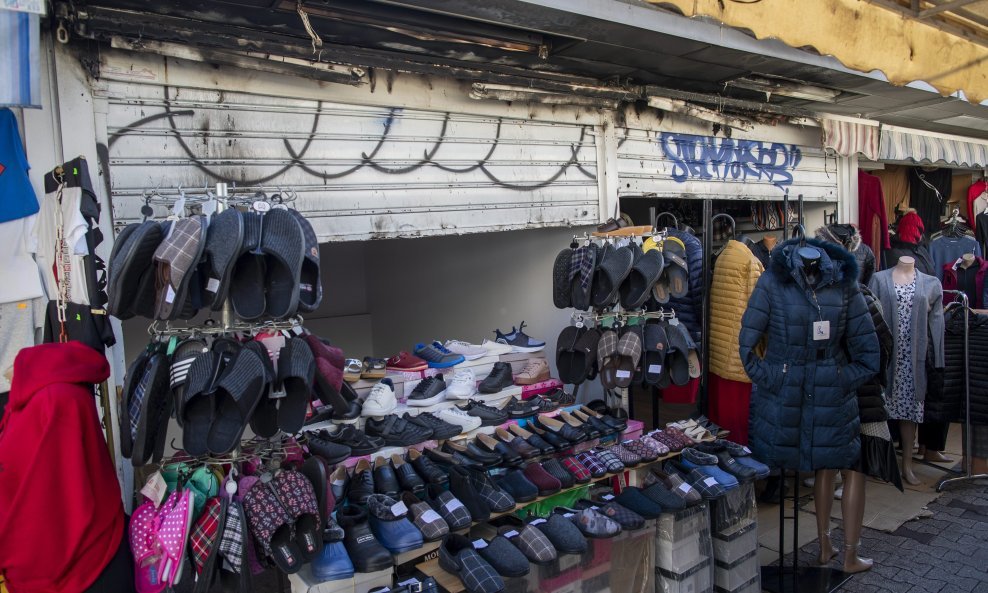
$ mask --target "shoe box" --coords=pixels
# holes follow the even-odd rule
[[[752,582],[757,580],[760,588],[760,566],[757,549],[746,556],[731,563],[714,561],[714,578],[715,590],[732,593],[741,590],[748,590],[751,586]]]
[[[392,585],[394,572],[392,568],[370,573],[355,573],[352,578],[321,582],[313,575],[310,565],[304,565],[298,573],[288,575],[292,593],[367,593],[371,590],[378,587],[388,587]]]
[[[741,529],[729,534],[713,534],[713,551],[714,559],[720,563],[731,564],[750,555],[758,550],[758,541],[757,524],[753,523]]]
[[[725,495],[711,502],[710,508],[711,530],[714,535],[721,537],[728,537],[755,524],[757,520],[757,509],[753,482],[746,482],[740,484],[737,488],[729,489]]]
[[[708,559],[707,561],[694,567],[684,573],[673,573],[659,567],[655,567],[656,577],[656,583],[655,592],[660,593],[707,593],[712,590],[713,578],[711,567],[712,562]]]
[[[691,574],[694,568],[702,564],[710,565],[712,552],[708,510],[705,505],[698,505],[673,513],[664,513],[657,521],[655,543],[655,565],[670,577]]]

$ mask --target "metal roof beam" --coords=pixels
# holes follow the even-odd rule
[[[967,5],[982,1],[983,0],[952,0],[928,9],[920,10],[917,15],[919,19],[925,19],[941,13],[961,8]]]

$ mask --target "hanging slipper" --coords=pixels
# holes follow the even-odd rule
[[[226,366],[214,389],[214,413],[207,438],[207,448],[215,455],[222,455],[233,451],[240,443],[241,438],[263,395],[266,374],[262,359],[253,349],[241,348]]]
[[[172,586],[180,582],[183,574],[183,567],[189,531],[193,520],[192,509],[192,496],[190,491],[173,492],[160,507],[156,535],[163,554],[163,560],[160,578],[162,582]]]
[[[289,209],[288,212],[294,217],[302,232],[304,255],[300,269],[299,284],[298,309],[302,312],[312,312],[317,310],[321,304],[323,293],[320,272],[320,255],[318,239],[311,224],[301,213],[296,210]]]
[[[188,545],[191,550],[192,564],[196,574],[194,593],[206,593],[210,588],[216,573],[216,563],[218,556],[220,540],[227,510],[228,501],[225,497],[215,496],[206,501],[203,511],[192,527]]]
[[[210,297],[208,302],[214,311],[222,309],[228,296],[234,264],[241,254],[244,241],[244,225],[243,214],[235,208],[230,208],[212,216],[208,228],[205,249],[205,265],[206,279],[205,294]]]
[[[690,333],[688,328],[683,324],[677,321],[676,327],[681,333],[687,349],[687,361],[689,369],[689,374],[690,378],[699,378],[702,372],[698,348]]]
[[[370,380],[378,380],[384,378],[386,374],[386,360],[381,358],[365,357],[363,360],[360,378]]]
[[[177,412],[182,416],[182,435],[183,449],[191,456],[199,456],[208,453],[207,439],[214,412],[214,400],[212,396],[212,385],[215,376],[219,375],[220,353],[211,350],[196,357],[189,369],[188,377],[182,402]]]
[[[594,306],[601,307],[610,306],[616,302],[621,284],[630,272],[634,261],[635,254],[629,245],[618,248],[607,245],[603,254],[598,271],[595,275],[592,288],[592,301]]]
[[[690,367],[688,358],[690,350],[685,333],[685,329],[678,320],[674,320],[666,326],[666,332],[669,344],[669,349],[666,360],[672,384],[679,386],[685,385],[690,379]]]
[[[285,394],[279,403],[278,416],[278,427],[287,434],[296,434],[303,427],[309,404],[312,398],[311,386],[313,385],[315,374],[315,363],[312,351],[304,338],[294,337],[287,341],[280,353],[278,361],[278,383]]]
[[[122,230],[117,238],[110,256],[106,291],[108,299],[106,307],[109,313],[123,320],[134,316],[142,281],[154,280],[154,255],[163,238],[162,227],[158,222],[149,221],[142,223],[129,225]]]
[[[129,542],[134,561],[134,574],[135,586],[137,593],[162,593],[168,584],[160,579],[164,562],[164,552],[158,540],[155,528],[159,512],[152,501],[147,501],[135,509],[129,521]]]
[[[642,349],[640,337],[638,331],[629,331],[623,333],[617,343],[616,348],[616,369],[614,373],[614,383],[617,388],[626,388],[630,386],[633,381],[635,370],[640,361]]]
[[[342,351],[338,348],[331,346],[314,335],[310,334],[305,337],[306,342],[310,347],[315,360],[316,368],[314,390],[316,396],[323,405],[332,407],[334,420],[347,420],[358,418],[361,413],[361,406],[355,395],[348,397],[344,396],[342,392],[353,393],[352,389],[343,379],[344,356]]]
[[[119,404],[119,429],[121,453],[125,458],[132,459],[133,444],[136,437],[137,419],[141,403],[134,403],[134,423],[131,422],[131,404],[135,399],[138,387],[142,382],[145,376],[145,370],[153,352],[149,349],[140,352],[128,368],[126,373],[123,391]]]
[[[575,352],[576,343],[579,338],[587,329],[574,326],[567,326],[561,331],[557,340],[557,348],[556,357],[557,369],[561,382],[569,384],[574,384],[581,379],[582,368],[577,369],[573,363],[573,359]]]
[[[175,410],[179,409],[184,398],[185,388],[187,383],[189,370],[194,360],[202,353],[209,350],[205,340],[198,338],[189,338],[179,343],[172,355],[172,360],[169,372],[169,385],[173,397]],[[176,413],[176,419],[181,427],[184,420]]]
[[[661,275],[665,264],[662,252],[656,248],[643,252],[639,252],[626,279],[622,284],[620,289],[621,303],[626,310],[636,310],[642,307],[651,295],[652,288]]]
[[[644,324],[635,324],[624,327],[621,333],[621,338],[626,333],[631,332],[636,333],[638,337],[642,352],[644,351]],[[644,366],[641,361],[642,355],[640,355],[639,360],[635,365],[635,369],[632,378],[632,383],[638,385],[644,385]]]
[[[359,359],[347,358],[345,361],[345,365],[343,371],[343,380],[347,382],[352,383],[360,380],[363,369],[363,364]]]
[[[668,339],[662,325],[655,323],[649,323],[644,326],[644,362],[645,382],[649,385],[658,386],[662,381],[663,376],[668,377],[668,370],[665,364],[665,360],[668,349]]]
[[[151,356],[145,368],[143,377],[135,392],[135,396],[130,403],[131,434],[133,438],[132,466],[141,467],[153,458],[159,441],[163,442],[173,402],[168,386],[168,369],[167,356],[162,352],[155,352]],[[160,462],[160,453],[157,458]]]
[[[272,386],[275,382],[276,376],[271,358],[271,354],[261,341],[253,340],[244,345],[245,349],[250,350],[256,354],[261,361],[264,374],[264,382],[260,399],[253,413],[250,417],[249,424],[253,433],[263,438],[271,438],[278,434],[277,411],[277,400],[271,397]]]
[[[594,274],[599,262],[600,252],[595,243],[572,250],[570,261],[569,279],[571,306],[579,310],[584,311],[591,309],[592,303],[592,286]]]
[[[294,520],[279,500],[274,485],[268,485],[272,480],[271,474],[263,474],[260,481],[246,492],[243,499],[243,505],[247,524],[257,546],[258,555],[262,558],[269,558],[279,569],[288,574],[297,573],[303,564],[301,554],[292,533]]]
[[[274,480],[274,484],[278,499],[288,512],[293,521],[294,542],[301,554],[303,562],[309,562],[319,555],[323,548],[323,537],[322,518],[314,487],[303,474],[297,471],[281,471]]]
[[[579,379],[573,383],[577,385],[595,376],[595,364],[597,360],[598,344],[601,337],[602,333],[598,328],[590,328],[580,336],[574,351],[573,363],[574,369],[574,379],[576,374],[580,375]]]
[[[295,218],[287,209],[275,208],[264,215],[261,239],[261,249],[265,257],[265,293],[266,297],[265,314],[273,319],[282,319],[290,317],[296,313],[299,304],[301,267],[304,257],[304,239],[302,230]]]
[[[197,269],[205,245],[206,231],[206,221],[204,216],[195,216],[173,222],[169,235],[163,240],[155,251],[153,258],[156,270],[155,319],[168,320],[177,318],[187,301],[190,283]]]
[[[618,336],[613,330],[607,330],[602,333],[598,343],[597,358],[601,384],[606,389],[613,389],[617,388],[617,379],[616,374],[618,369],[617,352]]]
[[[552,279],[553,285],[553,302],[556,307],[560,309],[565,309],[571,307],[571,293],[572,287],[570,281],[570,271],[573,249],[569,248],[565,248],[558,253],[554,262]]]
[[[265,282],[265,257],[260,248],[264,214],[258,212],[242,213],[244,234],[241,248],[232,269],[228,294],[231,305],[238,318],[247,321],[259,319],[264,315],[266,307]]]

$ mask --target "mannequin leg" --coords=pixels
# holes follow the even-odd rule
[[[862,572],[870,569],[873,563],[871,559],[858,557],[858,553],[865,505],[865,475],[856,471],[846,470],[845,475],[843,497],[841,503],[842,516],[845,540],[844,545],[844,571],[850,573]]]
[[[830,517],[833,501],[834,485],[836,470],[818,470],[815,475],[814,494],[814,500],[820,551],[818,559],[819,564],[826,565],[837,555],[837,551],[832,545],[830,535]]]
[[[915,438],[917,426],[915,422],[900,420],[899,424],[900,430],[900,444],[902,448],[902,477],[905,482],[912,485],[918,485],[920,482],[913,471],[912,448]]]

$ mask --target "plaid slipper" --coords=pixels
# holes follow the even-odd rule
[[[499,534],[505,537],[523,553],[530,562],[541,565],[552,563],[558,558],[558,553],[545,534],[535,527],[527,524],[519,528],[510,526],[504,526],[499,529]]]
[[[567,471],[573,476],[574,480],[577,484],[584,484],[590,481],[591,477],[591,472],[574,457],[570,456],[563,459],[562,464]]]
[[[228,504],[223,531],[219,545],[219,553],[223,558],[223,568],[236,574],[240,574],[243,566],[245,554],[245,527],[242,507],[240,502],[233,501]]]
[[[657,451],[649,447],[639,440],[629,440],[621,443],[621,447],[630,451],[641,458],[641,461],[648,462],[655,461],[659,456]]]
[[[459,530],[470,526],[472,522],[471,514],[464,504],[451,493],[447,491],[443,491],[429,501],[434,510],[439,513],[448,526],[450,530]]]
[[[449,526],[439,513],[434,510],[426,503],[418,499],[413,493],[405,491],[402,495],[401,499],[408,509],[408,513],[411,518],[413,523],[423,534],[425,541],[435,541],[440,539],[449,533]]]
[[[217,496],[206,501],[203,511],[193,526],[189,542],[190,544],[193,563],[197,575],[205,575],[204,579],[208,582],[214,569],[218,550],[222,535],[221,531],[227,510],[227,499]]]
[[[589,472],[592,478],[596,479],[604,476],[609,472],[606,466],[593,451],[587,451],[577,455],[576,458]]]
[[[596,502],[585,500],[577,501],[575,507],[581,509],[590,508],[618,523],[622,529],[632,531],[644,527],[645,519],[633,511],[613,501],[605,502]]]
[[[439,550],[439,566],[448,572],[459,577],[468,593],[498,593],[504,590],[505,586],[503,581],[494,568],[475,551],[471,542],[467,537],[456,534],[448,534],[444,540]]]
[[[644,445],[654,452],[657,457],[667,455],[670,451],[668,446],[647,435],[646,435],[639,438]]]
[[[619,458],[626,467],[633,467],[639,465],[642,461],[642,456],[630,449],[620,444],[619,445],[615,445],[609,448],[610,451]]]
[[[613,473],[619,473],[624,471],[625,465],[618,456],[609,448],[601,448],[592,451],[596,456],[605,466],[608,472]]]

